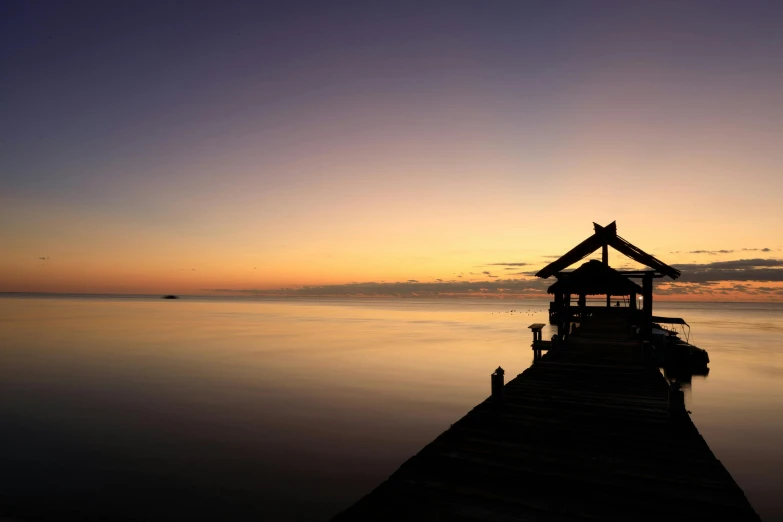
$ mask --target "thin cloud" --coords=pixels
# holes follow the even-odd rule
[[[673,251],[669,253],[674,254],[678,254],[682,253],[691,254],[704,254],[711,255],[728,254],[733,253],[739,250],[727,249],[710,250],[702,249],[699,250],[685,251]],[[764,247],[766,248],[743,248],[738,251],[752,252],[750,251],[761,252],[770,252],[772,249]]]
[[[733,250],[728,250],[722,249],[724,250],[695,250],[686,252],[686,253],[691,254],[706,254],[710,255],[727,254],[732,253],[735,251]]]
[[[514,296],[544,296],[553,279],[543,279],[532,277],[535,271],[521,271],[513,273],[504,273],[502,278],[484,270],[484,281],[470,281],[457,279],[423,282],[413,279],[401,282],[355,282],[348,284],[304,286],[295,288],[261,289],[211,289],[210,292],[260,296],[347,297],[467,297],[500,298]],[[783,285],[775,284],[783,282],[783,260],[755,258],[697,264],[697,263],[674,265],[682,271],[682,277],[675,281],[661,281],[656,284],[655,294],[675,296],[729,297],[739,293],[775,299],[783,295]]]
[[[725,261],[719,261],[701,264],[696,263],[688,264],[679,264],[673,265],[682,270],[700,270],[723,269],[741,269],[763,267],[783,267],[783,260],[777,259],[769,259],[756,258],[752,259],[744,259]]]
[[[210,292],[263,296],[296,296],[319,297],[333,296],[380,297],[500,297],[510,295],[543,295],[552,281],[545,280],[497,279],[490,281],[471,282],[467,281],[429,282],[411,282],[375,283],[375,282],[335,285],[307,286],[299,288],[259,289],[206,289]]]
[[[679,281],[684,282],[729,281],[767,281],[778,282],[783,281],[783,260],[775,259],[744,259],[728,261],[723,261],[701,264],[678,264],[673,266],[683,272]]]
[[[483,266],[500,266],[513,267],[528,266],[529,264],[530,263],[522,262],[500,262],[496,263],[489,263]]]
[[[685,282],[727,281],[746,281],[769,282],[783,282],[783,270],[777,269],[753,269],[731,270],[719,270],[683,273],[681,280]]]

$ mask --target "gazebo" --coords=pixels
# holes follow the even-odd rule
[[[629,306],[619,310],[614,309],[609,311],[615,319],[627,319],[633,322],[637,320],[636,313],[636,296],[642,293],[642,288],[616,270],[595,259],[587,262],[572,272],[560,273],[558,280],[548,288],[548,293],[553,294],[555,299],[552,307],[550,321],[558,325],[560,334],[568,335],[568,326],[572,320],[581,323],[584,318],[604,309],[598,310],[594,307],[588,308],[586,300],[588,296],[600,295],[628,297]],[[578,296],[578,308],[571,307],[571,299],[573,295]]]
[[[587,312],[586,295],[606,295],[606,307],[611,307],[611,296],[629,296],[629,306],[633,315],[638,316],[637,321],[643,337],[648,337],[651,333],[653,294],[653,279],[665,277],[676,279],[680,276],[680,271],[666,264],[617,235],[616,221],[604,227],[594,223],[594,234],[562,256],[539,271],[535,276],[545,278],[555,275],[559,280],[547,290],[556,298],[550,306],[550,323],[558,325],[559,333],[567,334],[569,325],[576,312],[579,319]],[[620,271],[610,268],[608,262],[608,246],[651,269],[649,270]],[[602,248],[602,261],[590,261],[571,272],[564,272],[565,269],[595,252],[598,248]],[[570,304],[571,295],[579,295],[579,308],[572,311]],[[636,313],[636,298],[639,293],[643,298],[643,307],[640,315]],[[642,278],[642,287],[633,282],[629,278]]]
[[[573,272],[561,274],[560,278],[548,288],[548,293],[556,295],[561,294],[578,295],[581,299],[588,295],[634,296],[642,293],[642,288],[616,270],[596,260],[592,260],[585,263]],[[630,299],[632,309],[636,299]]]

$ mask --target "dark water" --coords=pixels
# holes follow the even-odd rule
[[[0,298],[0,516],[43,519],[136,520],[325,520],[372,489],[407,459],[489,394],[489,374],[500,364],[512,377],[531,364],[529,323],[546,322],[545,301],[387,300],[309,300],[255,301],[245,299],[69,298]],[[696,381],[686,395],[695,423],[765,520],[783,520],[783,380],[783,304],[683,304],[659,303],[656,314],[683,316],[693,326],[693,342],[711,352],[710,376]]]

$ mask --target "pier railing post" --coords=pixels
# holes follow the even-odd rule
[[[684,396],[684,392],[680,389],[680,384],[675,382],[670,384],[669,389],[668,401],[669,411],[671,415],[682,415],[686,413]]]
[[[502,398],[504,385],[504,370],[499,366],[491,376],[491,397],[494,399],[498,399]]]
[[[642,342],[642,356],[644,361],[650,361],[653,359],[654,353],[652,345],[647,339]]]

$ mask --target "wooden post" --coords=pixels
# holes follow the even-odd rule
[[[684,415],[686,412],[684,394],[679,383],[675,382],[670,384],[668,405],[670,414],[677,416],[678,415]]]
[[[641,326],[642,339],[650,339],[651,335],[652,325],[653,290],[653,272],[645,272],[643,279],[643,308]]]
[[[635,311],[637,308],[637,295],[636,293],[632,293],[631,292],[629,306],[630,304],[630,309]]]
[[[602,260],[603,264],[607,266],[609,265],[608,260],[608,245],[609,244],[605,243],[602,246]],[[606,306],[609,307],[611,306],[611,298],[610,294],[607,294],[606,301]]]
[[[502,398],[503,393],[504,381],[504,370],[499,366],[491,376],[491,398],[497,399]]]
[[[644,340],[646,341],[642,341],[642,356],[643,360],[647,361],[652,359],[654,354],[652,345],[650,341]]]
[[[558,336],[563,336],[563,325],[565,320],[564,317],[565,315],[564,294],[557,293],[559,304],[557,322],[557,332]]]

